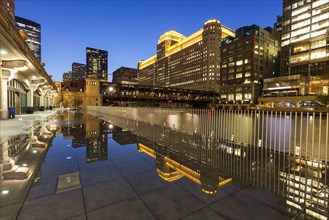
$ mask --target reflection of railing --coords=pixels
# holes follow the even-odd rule
[[[103,113],[126,118],[173,128],[180,131],[193,132],[203,135],[210,136],[218,140],[231,140],[233,135],[233,142],[239,144],[257,146],[272,150],[279,150],[286,153],[304,156],[311,160],[321,160],[328,163],[329,139],[329,112],[299,112],[251,110],[226,110],[192,109],[138,108],[114,107],[103,107],[89,107],[90,110],[94,110]]]
[[[194,171],[198,170],[201,180],[202,174],[206,174],[202,180],[206,185],[212,189],[214,177],[209,173],[219,174],[228,177],[233,177],[234,181],[240,180],[269,190],[283,198],[285,202],[280,208],[288,212],[293,216],[297,214],[302,207],[306,206],[307,199],[312,198],[314,206],[304,214],[311,217],[328,216],[328,194],[317,193],[323,186],[328,187],[327,183],[329,173],[328,156],[328,114],[317,114],[286,112],[256,111],[229,111],[191,110],[188,114],[189,118],[194,115],[198,117],[197,121],[204,121],[204,123],[182,127],[184,123],[182,118],[176,120],[175,124],[180,120],[181,126],[161,122],[160,112],[164,110],[166,115],[185,115],[185,111],[147,109],[111,108],[111,115],[104,115],[104,119],[133,132],[139,136],[138,141],[149,148],[148,153],[157,159],[157,155],[163,155],[180,164]],[[168,178],[178,178],[178,176],[168,172]],[[154,115],[149,117],[154,121],[150,121],[147,117],[152,111]],[[141,114],[132,114],[133,110]],[[241,135],[247,133],[246,138]],[[314,130],[315,126],[320,130]],[[308,144],[307,140],[311,140]]]

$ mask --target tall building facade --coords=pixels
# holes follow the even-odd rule
[[[63,82],[67,81],[71,81],[72,79],[72,72],[70,71],[66,72],[63,74]]]
[[[222,42],[221,51],[221,80],[220,97],[221,103],[237,104],[238,103],[257,104],[258,97],[261,95],[263,78],[275,77],[279,75],[279,68],[280,36],[278,32],[271,28],[262,29],[256,25],[242,27],[236,30],[236,39],[228,38]]]
[[[266,107],[294,107],[298,108],[304,106],[317,105],[320,100],[321,105],[326,103],[318,97],[329,95],[329,43],[329,0],[283,0],[281,43],[282,47],[281,52],[280,73],[280,77],[274,78],[269,78],[264,80],[263,97],[259,99],[260,103]]]
[[[146,85],[166,87],[175,87],[179,88],[205,90],[218,92],[220,84],[220,54],[221,40],[228,36],[234,37],[235,35],[234,31],[224,26],[217,20],[209,20],[204,24],[203,28],[187,37],[175,31],[171,31],[167,32],[161,36],[158,41],[156,55],[144,61],[139,61],[138,66],[138,80],[139,84]]]
[[[300,74],[304,76],[316,76],[321,74],[323,70],[329,68],[329,44],[327,43],[329,40],[329,34],[328,30],[329,24],[329,1],[325,0],[283,0],[282,31],[282,52],[281,75],[289,75]]]
[[[86,65],[84,64],[74,62],[73,64],[72,62],[72,80],[82,80],[86,78]]]
[[[120,68],[114,71],[113,73],[113,77],[112,82],[115,83],[122,83],[124,81],[128,82],[135,81],[137,78],[137,69],[133,68],[124,67],[120,67]]]
[[[7,15],[9,19],[13,22],[15,21],[15,9],[14,0],[1,0],[0,3],[0,9]]]
[[[27,43],[29,47],[39,61],[41,61],[41,25],[35,22],[21,17],[15,16],[15,25],[18,30],[24,31],[27,35],[28,36]]]
[[[91,76],[91,75],[95,75],[99,80],[103,80],[107,81],[108,79],[108,52],[103,50],[96,49],[87,47],[86,50],[86,59],[87,57],[86,64],[87,68],[86,75],[87,78]]]

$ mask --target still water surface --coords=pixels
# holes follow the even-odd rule
[[[324,219],[328,217],[328,162],[309,160],[301,155],[290,154],[286,151],[241,143],[241,141],[220,138],[196,132],[193,123],[200,127],[200,118],[187,122],[177,118],[190,116],[174,116],[170,114],[155,123],[121,117],[99,115],[95,116],[77,112],[64,111],[38,126],[24,137],[20,137],[19,142],[28,144],[7,143],[7,151],[3,153],[3,164],[14,161],[14,165],[21,167],[25,164],[28,170],[13,171],[12,169],[2,171],[1,190],[7,190],[8,194],[1,194],[1,217],[13,217],[18,214],[18,219],[45,219],[49,218],[62,219],[139,219],[225,219],[229,218],[238,219],[245,218],[288,219],[296,216],[297,219],[312,218]],[[248,123],[248,118],[242,115],[242,122],[238,123]],[[35,161],[33,167],[29,161]],[[166,122],[172,124],[166,127]]]

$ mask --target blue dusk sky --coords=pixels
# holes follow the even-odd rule
[[[62,73],[70,71],[72,62],[86,63],[86,46],[109,51],[109,63],[108,70],[110,74],[118,68],[122,66],[137,68],[138,61],[148,58],[156,53],[156,45],[159,37],[168,30],[175,30],[182,34],[187,36],[202,28],[204,23],[210,19],[217,19],[224,25],[234,30],[242,26],[256,24],[262,27],[273,26],[277,16],[282,13],[282,0],[220,0],[206,1],[196,0],[188,1],[184,0],[178,1],[169,0],[165,1],[122,1],[100,0],[15,0],[15,11],[16,15],[36,22],[41,24],[42,34],[42,61],[46,63],[45,70],[51,75],[55,81],[62,81]],[[108,81],[112,80],[111,74]]]

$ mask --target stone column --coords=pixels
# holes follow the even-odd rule
[[[51,105],[51,103],[50,98],[48,93],[47,99],[48,107],[52,106]]]
[[[44,106],[44,102],[45,96],[44,98],[44,94],[42,91],[40,98],[40,107]]]
[[[30,88],[30,91],[28,93],[28,103],[27,103],[29,107],[33,107],[33,102],[34,92],[32,88]]]
[[[27,99],[27,112],[28,114],[32,114],[34,111],[34,99],[33,101],[34,93],[35,89],[36,91],[37,86],[32,84],[30,87],[30,91],[28,92]]]
[[[0,58],[0,96],[0,120],[4,119],[8,119],[8,97],[7,99],[8,90],[7,86],[8,80],[11,74],[9,70],[5,70],[1,68],[2,63]]]

